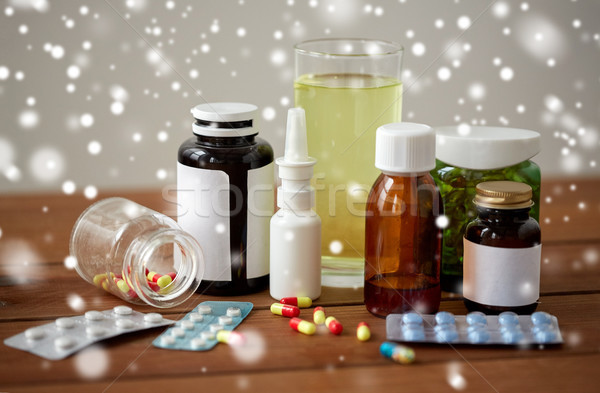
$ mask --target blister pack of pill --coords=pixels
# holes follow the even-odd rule
[[[160,313],[138,313],[127,306],[117,306],[112,309],[101,311],[89,311],[81,316],[57,318],[54,322],[28,329],[21,333],[4,340],[5,345],[31,353],[50,360],[60,360],[96,342],[127,333],[173,324],[175,321],[164,319]]]
[[[456,315],[443,311],[436,314],[423,315],[413,312],[402,314],[391,314],[387,316],[386,323],[387,339],[393,341],[432,343],[439,343],[491,345],[503,344],[508,345],[545,344],[558,344],[563,342],[556,317],[545,312],[536,312],[530,315],[518,315],[512,312],[505,312],[498,315],[486,315],[480,312],[473,312],[466,315]]]
[[[223,340],[227,340],[231,336],[223,333],[228,333],[233,331],[247,316],[253,308],[253,304],[248,302],[220,301],[206,301],[201,303],[173,326],[168,329],[160,336],[153,341],[154,346],[160,348],[179,350],[198,351],[204,351],[212,349],[219,342],[219,333]]]

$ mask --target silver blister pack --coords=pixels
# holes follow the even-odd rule
[[[473,312],[466,315],[456,315],[443,311],[436,314],[420,314],[413,312],[402,314],[389,314],[386,319],[386,327],[387,339],[391,341],[413,342],[418,343],[497,345],[559,344],[563,342],[556,317],[545,312],[536,312],[530,315],[518,315],[512,312],[505,312],[498,315],[486,315],[480,312]]]
[[[117,306],[112,309],[101,311],[89,311],[81,316],[59,318],[51,323],[27,329],[23,332],[4,340],[5,345],[31,353],[50,360],[60,360],[94,343],[123,334],[152,328],[170,325],[176,322],[172,320],[164,319],[160,313],[138,313],[127,306]]]

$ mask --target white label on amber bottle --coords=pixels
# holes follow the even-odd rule
[[[467,299],[484,305],[508,307],[514,307],[528,305],[537,301],[539,296],[541,245],[525,248],[505,248],[485,246],[471,242],[465,238],[464,243],[463,276],[463,296]]]
[[[203,280],[218,281],[231,281],[230,225],[230,204],[229,177],[225,172],[217,170],[210,170],[191,167],[177,163],[178,215],[177,219],[180,226],[194,237],[202,247],[205,264],[205,269]]]
[[[269,242],[270,238],[269,233],[270,221],[274,211],[274,165],[271,163],[266,166],[248,171],[248,191],[247,204],[248,208],[247,219],[247,251],[246,249],[247,263],[246,270],[247,278],[255,278],[264,276],[269,273]]]

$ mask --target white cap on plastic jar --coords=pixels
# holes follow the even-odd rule
[[[403,123],[392,123],[384,125],[378,128],[376,134],[376,149],[375,166],[383,172],[400,173],[417,173],[428,172],[435,167],[435,134],[432,128],[426,124],[410,123],[405,122]]]
[[[482,126],[472,126],[465,124],[456,126],[436,127],[436,155],[439,160],[447,164],[457,167],[475,170],[488,170],[508,167],[530,159],[540,152],[540,134],[530,130],[504,127]]]
[[[221,137],[235,137],[251,135],[259,132],[255,125],[258,108],[254,104],[227,102],[221,102],[219,103],[207,103],[198,105],[192,108],[191,112],[195,119],[200,122],[204,122],[209,124],[193,123],[193,132],[199,135]],[[252,122],[249,124],[239,126],[231,123]]]

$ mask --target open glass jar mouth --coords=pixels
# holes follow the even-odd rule
[[[404,50],[403,46],[391,41],[372,39],[346,38],[330,38],[325,39],[317,39],[304,41],[295,45],[294,48],[297,53],[312,56],[345,57],[360,57],[385,56],[401,54]]]

